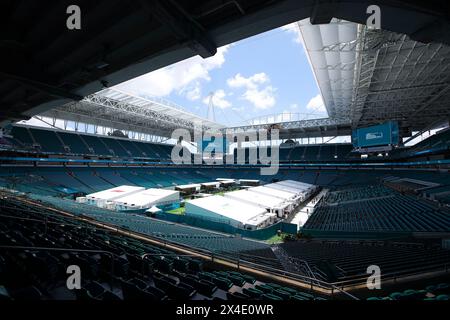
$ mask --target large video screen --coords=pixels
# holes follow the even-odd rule
[[[399,132],[398,123],[395,121],[390,121],[382,124],[354,130],[352,134],[352,142],[354,146],[358,148],[389,145],[398,144],[399,138]]]
[[[229,145],[226,138],[218,137],[214,137],[214,136],[210,138],[212,139],[206,139],[202,140],[202,152],[205,153],[217,153],[215,154],[222,153],[227,153],[228,147]]]

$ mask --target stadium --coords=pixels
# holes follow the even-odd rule
[[[300,1],[289,0],[183,1],[60,1],[52,3],[19,0],[0,3],[3,23],[0,54],[0,300],[154,301],[287,301],[293,304],[328,300],[445,301],[450,297],[450,9],[446,1]],[[328,116],[304,119],[285,112],[278,115],[263,114],[245,123],[231,125],[215,119],[211,94],[207,117],[164,98],[133,94],[119,87],[127,81],[196,56],[204,60],[219,55],[219,48],[290,24],[296,31]],[[380,9],[381,27],[370,25],[368,6]],[[73,4],[81,10],[81,26],[70,20]],[[255,93],[255,84],[246,86]]]

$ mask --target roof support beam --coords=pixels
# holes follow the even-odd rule
[[[79,101],[83,99],[83,96],[78,95],[51,85],[34,80],[18,75],[7,73],[0,71],[0,78],[4,78],[16,81],[21,83],[29,87],[33,88],[37,90],[55,97],[63,98],[67,98],[72,100]]]
[[[439,92],[432,96],[432,98],[430,99],[424,104],[419,108],[415,110],[412,114],[410,114],[409,118],[417,116],[417,114],[426,108],[443,95],[450,89],[450,84],[448,85],[439,91]]]
[[[318,24],[326,24],[330,23],[336,10],[336,5],[334,1],[326,0],[316,0],[312,10],[310,20],[311,24],[315,25]]]
[[[214,55],[217,51],[217,45],[212,40],[202,26],[198,23],[178,4],[173,0],[167,0],[163,1],[159,0],[155,0],[151,1],[141,0],[140,3],[147,12],[170,29],[178,40],[182,42],[187,41],[190,48],[195,52],[199,54],[203,59]]]
[[[403,142],[403,144],[407,144],[410,141],[414,139],[419,136],[425,132],[429,130],[431,130],[439,126],[439,125],[443,125],[445,123],[449,123],[445,120],[441,120],[441,119],[439,120],[434,122],[428,125],[421,130],[416,133]]]

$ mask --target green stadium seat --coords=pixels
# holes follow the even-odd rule
[[[265,300],[282,301],[283,299],[281,297],[274,294],[268,293],[266,293],[264,294],[260,297],[264,300]]]
[[[232,301],[246,301],[250,299],[251,297],[248,295],[243,293],[237,292],[227,292],[227,298]]]
[[[274,288],[266,284],[262,284],[260,285],[256,285],[255,288],[265,293],[272,293],[274,290]]]
[[[243,288],[243,293],[251,297],[256,298],[260,298],[264,293],[264,292],[255,288]]]
[[[232,275],[229,275],[228,278],[233,284],[239,286],[243,286],[245,284],[245,280],[241,277],[236,276]]]
[[[289,293],[281,289],[278,289],[273,292],[273,294],[274,294],[281,297],[284,300],[288,300],[292,295]]]
[[[233,283],[229,280],[227,278],[221,277],[215,277],[211,279],[211,282],[215,283],[217,286],[219,288],[223,290],[228,291],[233,285]]]

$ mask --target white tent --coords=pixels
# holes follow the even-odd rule
[[[186,215],[190,215],[201,216],[207,219],[226,221],[236,227],[254,229],[267,225],[270,221],[271,217],[265,209],[258,206],[245,203],[227,197],[219,196],[210,196],[212,197],[201,198],[187,201],[185,204],[185,211]]]
[[[125,210],[142,209],[149,208],[156,205],[167,205],[179,202],[180,198],[180,193],[177,191],[165,189],[158,189],[152,188],[126,196],[120,198],[115,200],[116,210]]]
[[[90,194],[86,195],[86,202],[91,205],[95,205],[101,207],[105,207],[107,202],[109,202],[124,196],[130,195],[141,191],[146,189],[143,187],[122,185],[122,186],[117,187]]]

